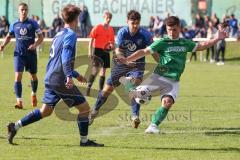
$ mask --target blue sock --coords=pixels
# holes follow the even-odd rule
[[[100,91],[98,95],[97,100],[94,106],[95,111],[96,110],[99,110],[101,106],[105,103],[108,97],[104,97],[102,96],[102,92]]]
[[[32,92],[35,93],[37,92],[38,84],[38,80],[33,80],[35,81],[31,80],[31,82]]]
[[[133,98],[131,101],[132,115],[133,116],[139,116],[140,107],[140,103],[139,105]]]
[[[78,126],[80,135],[83,136],[87,136],[88,134],[89,121],[88,117],[82,117],[78,116],[77,121]]]
[[[23,118],[21,120],[22,126],[25,126],[40,120],[42,117],[39,109],[35,109],[35,110],[31,112]]]
[[[15,80],[14,88],[16,97],[19,98],[23,97],[22,96],[22,84],[20,80],[20,82],[16,81]]]

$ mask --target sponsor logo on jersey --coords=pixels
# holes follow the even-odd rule
[[[130,40],[127,40],[123,41],[122,47],[125,49],[129,50],[131,52],[135,51],[137,48],[136,44]]]
[[[20,31],[20,35],[24,36],[25,35],[27,34],[27,29],[25,28],[21,28]]]
[[[187,51],[186,47],[180,46],[175,46],[171,47],[168,47],[166,51],[167,52],[186,52]]]

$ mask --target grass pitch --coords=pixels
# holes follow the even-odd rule
[[[112,105],[117,104],[117,107],[112,111],[96,119],[94,123],[90,128],[90,132],[89,137],[105,144],[105,148],[83,148],[79,147],[79,136],[76,122],[71,119],[63,120],[59,118],[58,112],[48,118],[19,130],[18,134],[14,140],[17,145],[11,145],[7,144],[6,137],[7,131],[6,126],[8,122],[17,120],[32,110],[30,106],[30,93],[31,91],[28,73],[24,73],[23,84],[23,90],[24,110],[14,110],[15,98],[13,87],[14,80],[13,57],[12,58],[14,44],[10,44],[6,49],[3,57],[0,57],[0,100],[1,104],[0,111],[0,159],[33,159],[46,160],[50,159],[117,160],[129,159],[146,160],[158,160],[163,159],[168,160],[205,159],[218,160],[222,159],[231,160],[239,159],[240,155],[240,63],[240,42],[228,43],[226,57],[226,64],[223,66],[217,66],[214,64],[195,62],[188,63],[180,83],[180,92],[177,102],[169,113],[167,118],[160,127],[162,133],[158,135],[147,135],[143,133],[149,123],[151,115],[160,104],[160,97],[154,97],[150,104],[141,108],[141,115],[142,123],[138,129],[131,128],[130,113],[130,109],[121,96],[125,96],[119,92],[114,92],[114,96],[111,102],[104,106],[107,109],[112,109]],[[43,50],[40,54],[38,63],[39,69],[38,75],[39,79],[38,98],[40,102],[44,91],[43,79],[48,58],[49,43],[44,43]],[[78,46],[78,55],[86,55],[87,51],[87,45],[81,42]],[[76,69],[82,73],[85,73],[88,66],[85,61],[84,65]],[[94,96],[87,98],[92,107],[96,99]],[[68,114],[77,114],[72,108]],[[98,82],[96,81],[93,88],[98,89]],[[148,62],[153,62],[151,58],[148,58]]]

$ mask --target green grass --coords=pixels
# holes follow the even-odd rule
[[[235,160],[240,158],[240,80],[240,57],[239,53],[240,47],[240,43],[228,43],[226,56],[227,60],[225,66],[217,66],[213,64],[197,62],[187,63],[185,72],[182,77],[179,96],[177,102],[160,128],[162,133],[158,135],[147,135],[143,133],[150,120],[150,116],[160,103],[159,97],[154,97],[151,103],[146,106],[142,106],[141,118],[142,122],[140,126],[137,130],[131,127],[129,106],[122,100],[116,92],[113,94],[118,98],[108,103],[105,107],[110,109],[113,102],[118,104],[115,110],[97,119],[91,128],[89,137],[105,144],[105,148],[83,148],[79,147],[79,137],[77,125],[75,121],[65,121],[60,119],[54,114],[49,118],[21,129],[14,140],[19,145],[8,145],[6,139],[6,124],[11,121],[16,121],[33,109],[30,106],[30,86],[29,77],[27,73],[24,74],[23,83],[23,97],[25,106],[25,110],[15,110],[13,106],[15,102],[15,97],[13,89],[14,77],[12,52],[14,47],[12,43],[6,48],[4,57],[0,61],[0,91],[1,89],[0,100],[1,104],[0,111],[0,159],[45,159],[63,159],[114,160],[132,159],[143,160],[158,160],[162,159],[169,160],[204,159],[218,160],[222,159],[227,160]],[[49,45],[45,44],[39,59],[39,88],[38,92],[39,102],[42,97],[44,88],[43,83],[45,68],[47,62]],[[83,55],[87,53],[87,49],[86,44],[82,43],[78,48],[78,55]],[[86,73],[87,64],[76,69],[82,73]],[[94,104],[96,98],[88,97],[90,105]],[[71,109],[72,114],[76,113],[75,109]],[[97,81],[93,87],[97,89]],[[148,58],[150,63],[152,58]]]

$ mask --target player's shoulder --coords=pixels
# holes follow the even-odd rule
[[[179,41],[185,43],[191,43],[195,41],[192,41],[192,40],[181,37],[180,39],[179,37]]]
[[[35,19],[28,18],[26,21],[28,22],[26,23],[30,23],[34,25],[38,25],[37,21],[33,20]]]
[[[118,34],[125,34],[129,33],[128,27],[124,26],[126,27],[123,27],[118,30]]]
[[[152,36],[152,34],[146,29],[142,27],[139,28],[139,33],[145,36]]]
[[[96,30],[103,28],[103,25],[101,24],[99,24],[95,26],[92,28]]]
[[[13,26],[19,23],[20,23],[19,19],[14,20],[11,24]]]
[[[147,40],[151,39],[152,41],[153,37],[152,33],[150,33],[147,29],[140,27],[139,30],[138,34],[143,37]]]
[[[76,32],[69,28],[66,28],[62,31],[66,34],[65,35],[64,37],[67,38],[72,39],[70,38],[76,39],[77,37],[77,36]]]

